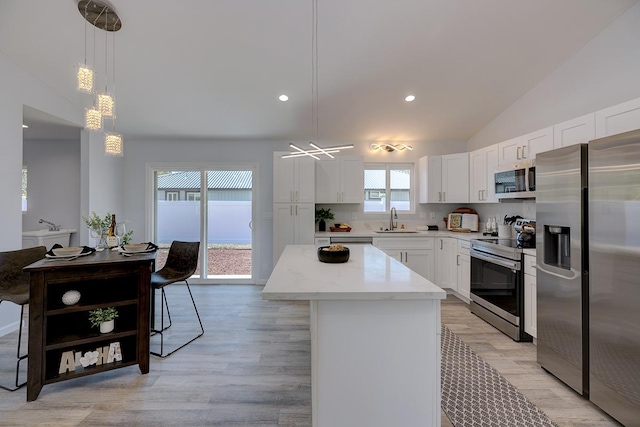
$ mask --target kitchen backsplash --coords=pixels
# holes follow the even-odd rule
[[[535,200],[519,200],[510,202],[479,204],[417,204],[416,214],[398,213],[398,226],[404,224],[408,229],[413,229],[417,226],[432,225],[437,225],[443,230],[445,225],[443,218],[459,207],[469,207],[475,209],[479,214],[480,229],[483,230],[488,216],[495,216],[500,224],[505,215],[509,216],[518,215],[530,219],[535,219],[536,212],[535,207]],[[335,223],[348,223],[356,230],[377,230],[381,227],[387,228],[389,223],[389,213],[379,214],[370,213],[364,214],[362,210],[362,205],[317,204],[315,208],[330,208],[336,219],[327,221],[327,228]],[[431,220],[431,213],[435,215],[435,220]],[[356,220],[352,219],[355,212]],[[423,213],[423,219],[419,216]]]

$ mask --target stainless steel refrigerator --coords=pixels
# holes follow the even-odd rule
[[[587,144],[579,144],[536,155],[536,214],[537,226],[536,259],[538,266],[536,275],[537,293],[537,360],[541,366],[581,394],[588,393],[588,266],[587,199]]]
[[[640,130],[538,154],[536,161],[537,188],[536,201],[538,233],[537,256],[538,335],[537,339],[538,361],[540,365],[580,393],[588,396],[591,401],[626,426],[640,426]]]
[[[589,162],[589,275],[590,279],[589,322],[589,351],[590,359],[589,392],[590,400],[626,426],[640,426],[640,183],[640,130],[589,142],[588,150]]]

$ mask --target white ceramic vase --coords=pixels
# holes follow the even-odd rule
[[[100,323],[100,332],[102,333],[106,333],[110,332],[114,330],[115,322],[115,321],[113,318],[112,320]]]

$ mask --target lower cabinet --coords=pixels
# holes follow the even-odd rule
[[[465,240],[458,240],[458,250],[456,258],[457,276],[457,291],[462,297],[466,298],[467,303],[470,299],[470,253],[469,255],[470,247],[470,242]]]
[[[536,256],[525,255],[525,259],[524,290],[524,303],[525,307],[524,318],[525,325],[524,323],[525,332],[531,335],[532,337],[537,338],[537,299],[536,266]]]
[[[428,280],[435,283],[435,269],[434,238],[426,237],[394,238],[374,238],[373,244],[388,255],[403,263],[413,271],[419,274]]]
[[[453,290],[458,292],[458,276],[456,261],[457,261],[457,239],[448,237],[442,238],[435,238],[435,274],[435,284],[440,287]]]

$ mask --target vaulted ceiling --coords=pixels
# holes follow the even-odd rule
[[[378,140],[428,141],[467,140],[559,66],[631,6],[637,0],[318,0],[318,78],[319,132],[321,140],[365,141]],[[111,4],[122,20],[122,29],[116,33],[116,74],[117,128],[130,138],[201,138],[211,140],[296,140],[312,138],[311,109],[311,75],[312,17],[311,0],[111,0]],[[92,98],[74,90],[75,66],[84,61],[85,25],[75,0],[0,0],[0,52],[79,106],[90,106]],[[96,30],[94,62],[93,29],[88,34],[89,62],[96,64],[99,85],[104,77],[105,32]],[[25,120],[32,119],[34,125],[47,122],[46,117],[30,117],[28,109]],[[408,94],[416,94],[416,100],[409,104],[402,99]],[[287,103],[277,100],[281,93],[289,96]]]

